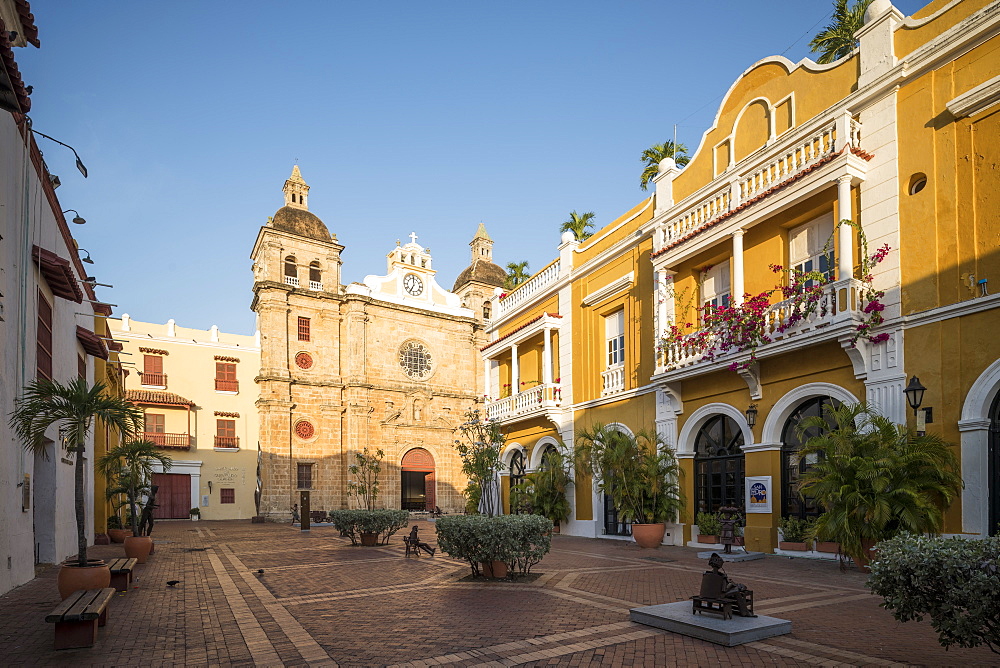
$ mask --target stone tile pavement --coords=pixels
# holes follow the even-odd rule
[[[53,651],[53,629],[43,618],[56,604],[55,568],[47,568],[33,581],[0,597],[0,665],[145,666],[285,665],[504,666],[520,665],[697,666],[725,665],[800,666],[998,665],[1000,657],[986,650],[941,649],[928,623],[898,624],[865,589],[862,573],[840,571],[833,563],[776,557],[728,565],[730,576],[754,588],[758,611],[793,620],[793,634],[729,649],[629,622],[630,607],[688,599],[706,566],[690,548],[640,549],[628,542],[555,536],[552,553],[533,569],[536,576],[524,582],[470,582],[468,566],[439,553],[436,557],[403,558],[402,531],[386,547],[353,547],[330,526],[316,526],[308,534],[288,525],[218,522],[160,521],[156,527],[157,549],[147,564],[138,567],[134,589],[112,600],[109,623],[92,649]],[[93,556],[111,558],[124,554],[121,545],[92,547]],[[421,537],[433,543],[433,524],[420,520]],[[180,579],[176,588],[164,583]]]

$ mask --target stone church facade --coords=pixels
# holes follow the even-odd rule
[[[472,242],[472,263],[451,292],[437,284],[429,250],[419,245],[415,234],[388,253],[386,275],[368,275],[362,283],[341,283],[341,254],[344,248],[308,207],[308,187],[296,166],[284,187],[285,205],[261,228],[252,252],[254,279],[252,310],[257,313],[261,340],[258,406],[262,457],[261,514],[286,516],[302,490],[310,490],[312,510],[359,507],[348,492],[349,466],[363,449],[385,451],[378,507],[461,511],[467,482],[453,444],[466,411],[476,406],[485,392],[479,348],[486,344],[483,326],[488,302],[503,282],[504,271],[492,262],[492,242],[481,225]]]

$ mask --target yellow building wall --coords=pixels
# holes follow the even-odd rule
[[[949,10],[924,25],[912,29],[902,25],[894,34],[894,51],[897,58],[902,60],[918,48],[938,37],[970,15],[989,5],[992,0],[963,0]],[[913,18],[919,19],[929,17],[944,8],[952,0],[934,0],[913,14]]]
[[[969,118],[954,120],[944,106],[949,100],[1000,74],[1000,38],[994,38],[973,50],[901,88],[899,95],[900,136],[908,138],[899,143],[900,218],[908,233],[901,236],[902,306],[904,315],[970,299],[980,294],[975,282],[986,277],[994,292],[1000,284],[1000,227],[996,211],[1000,210],[1000,192],[996,187],[996,167],[1000,162],[1000,107],[994,107]],[[919,193],[908,194],[915,175],[928,175],[927,185]]]
[[[713,169],[718,153],[715,148],[727,140],[733,141],[737,161],[759,148],[767,138],[767,132],[761,133],[762,120],[755,106],[742,115],[751,117],[744,122],[740,118],[741,112],[758,98],[765,98],[773,105],[780,103],[791,94],[795,97],[792,106],[783,107],[784,119],[776,128],[789,125],[790,108],[795,108],[790,128],[796,126],[829,108],[851,93],[857,81],[858,57],[851,57],[832,69],[816,72],[800,67],[788,72],[784,64],[776,62],[766,62],[750,69],[734,83],[719,109],[715,125],[707,131],[691,161],[673,181],[673,200],[679,202],[712,181],[722,169]]]

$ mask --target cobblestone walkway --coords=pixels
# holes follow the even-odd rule
[[[0,665],[132,666],[207,665],[441,666],[588,665],[633,666],[802,666],[997,665],[1000,657],[986,650],[941,649],[927,623],[897,624],[866,590],[862,573],[840,571],[833,563],[775,557],[729,565],[730,576],[753,587],[759,612],[793,620],[793,634],[729,649],[629,622],[628,608],[688,599],[707,565],[689,548],[640,549],[628,542],[555,536],[552,552],[534,569],[536,576],[525,582],[472,582],[468,565],[443,556],[404,559],[401,532],[386,547],[354,548],[330,526],[318,526],[307,534],[287,525],[216,522],[158,522],[156,553],[138,571],[133,589],[112,599],[109,621],[93,649],[53,651],[53,628],[43,618],[58,602],[54,568],[45,569],[36,579],[0,598]],[[92,547],[92,556],[108,558],[124,555],[121,545]],[[421,537],[433,543],[433,524],[420,520]],[[164,583],[180,579],[176,588]]]

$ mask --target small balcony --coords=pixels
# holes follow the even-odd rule
[[[290,285],[294,287],[299,287],[300,284],[298,276],[289,276],[285,275],[284,278],[284,283]]]
[[[214,447],[218,449],[239,449],[239,436],[224,436],[216,435],[214,438]]]
[[[321,281],[317,281],[309,280],[309,289],[313,291],[323,291],[323,285]]]
[[[623,365],[619,365],[608,369],[602,372],[602,396],[606,396],[620,392],[625,389],[625,369]]]
[[[159,447],[165,449],[189,450],[191,446],[191,436],[187,434],[156,432],[143,432],[143,438],[154,443]]]
[[[522,419],[544,414],[547,409],[559,408],[562,402],[561,387],[558,383],[536,385],[526,390],[488,403],[486,407],[486,413],[488,418],[502,421],[514,418]]]
[[[761,358],[782,354],[806,345],[851,337],[864,316],[861,292],[864,284],[853,278],[830,283],[826,286],[812,313],[799,316],[796,312],[794,301],[790,299],[773,304],[765,312],[764,334],[770,341],[756,348],[756,357]],[[655,375],[666,374],[679,379],[708,371],[709,366],[727,366],[746,356],[745,352],[721,350],[710,356],[702,345],[692,345],[696,335],[692,334],[679,340],[657,347]]]
[[[141,372],[141,385],[145,387],[150,387],[167,388],[167,375],[164,373]]]
[[[215,379],[215,390],[219,392],[239,392],[239,380],[231,380]]]

